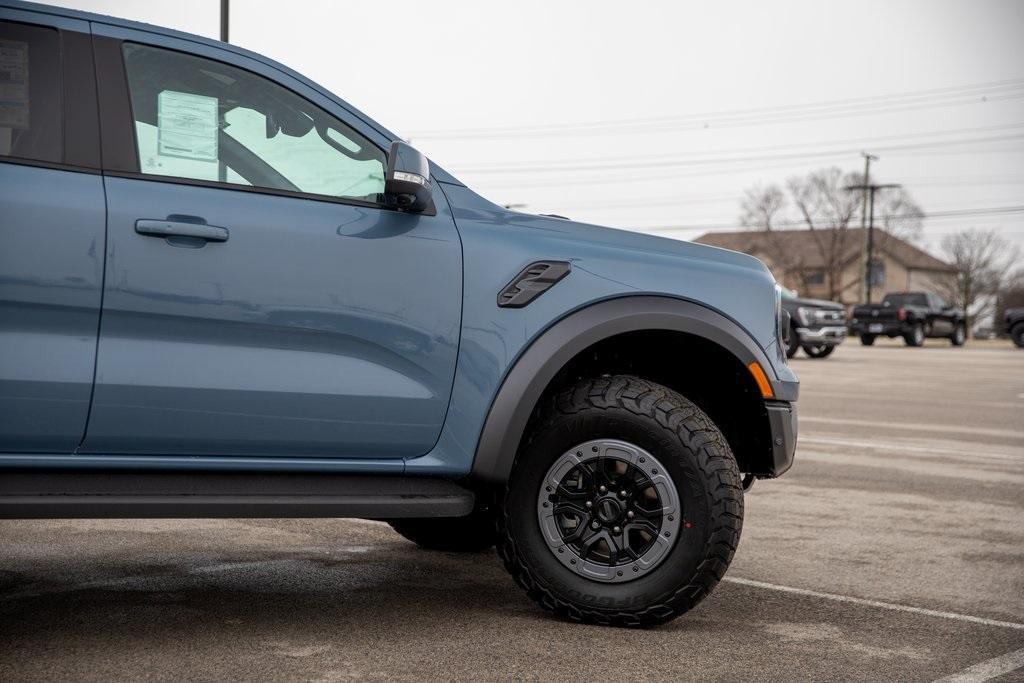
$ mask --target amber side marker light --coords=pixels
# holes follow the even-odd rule
[[[751,361],[747,367],[751,374],[754,378],[763,397],[767,399],[774,398],[774,393],[769,381],[763,369],[757,361]]]

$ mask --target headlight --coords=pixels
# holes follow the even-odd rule
[[[775,308],[775,319],[777,340],[779,348],[783,350],[782,354],[784,359],[784,349],[786,345],[786,338],[788,333],[789,323],[788,316],[785,315],[782,307],[782,289],[777,282],[774,287],[775,300],[774,304]]]
[[[800,324],[804,326],[812,324],[816,319],[816,313],[814,309],[799,307],[797,310],[797,319]]]

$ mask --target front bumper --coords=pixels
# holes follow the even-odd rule
[[[825,345],[837,345],[843,342],[847,334],[847,330],[845,326],[839,325],[837,326],[825,326],[817,328],[797,327],[796,331],[799,340],[801,344]]]
[[[793,464],[798,432],[798,423],[796,407],[795,403],[784,401],[773,401],[769,400],[765,404],[768,413],[770,433],[772,444],[772,456],[771,471],[764,475],[770,478],[779,476],[786,472]]]

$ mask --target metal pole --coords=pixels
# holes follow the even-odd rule
[[[223,42],[229,42],[229,0],[221,0],[220,5],[220,40]]]
[[[868,276],[869,278],[868,241],[868,237],[866,227],[866,215],[868,211],[868,187],[870,184],[870,169],[871,161],[878,158],[866,152],[862,152],[865,161],[863,186],[865,187],[863,195],[861,222],[862,235],[861,246],[861,275],[858,294],[858,301],[865,301],[865,289]]]
[[[867,233],[867,249],[866,292],[866,303],[870,305],[872,302],[872,283],[871,279],[874,244],[873,226],[874,212],[874,202],[876,187],[871,185],[868,190],[869,194],[869,219]]]

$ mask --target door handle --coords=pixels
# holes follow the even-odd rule
[[[135,230],[138,234],[163,238],[172,237],[188,237],[201,239],[210,242],[224,242],[228,240],[229,232],[226,228],[197,223],[163,220],[140,219],[136,221]]]

